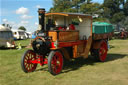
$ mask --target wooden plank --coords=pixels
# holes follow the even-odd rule
[[[61,32],[59,32],[59,42],[64,42],[75,41],[79,40],[79,32],[77,31],[64,31],[66,32],[63,31]]]
[[[71,47],[75,45],[79,45],[87,42],[87,40],[77,40],[79,41],[71,42],[59,42],[58,47]]]
[[[82,53],[83,58],[88,58],[88,55],[91,47],[92,41],[92,37],[91,35],[88,39],[85,49],[83,55]]]

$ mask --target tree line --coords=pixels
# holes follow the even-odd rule
[[[99,17],[92,20],[97,21],[102,21],[109,22],[113,24],[118,25],[120,27],[126,27],[128,30],[128,0],[104,0],[102,4],[100,3],[96,3],[91,1],[93,0],[53,0],[53,6],[50,10],[49,12],[60,12],[75,13],[81,13],[94,15],[95,14],[99,15]]]

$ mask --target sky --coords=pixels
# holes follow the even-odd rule
[[[12,27],[12,29],[18,29],[18,27],[23,26],[27,29],[28,32],[34,32],[38,27],[38,12],[37,14],[38,8],[45,8],[46,11],[49,11],[50,8],[53,7],[53,1],[51,0],[0,0],[0,24],[7,23],[5,24],[10,24]],[[102,0],[92,0],[93,2],[97,2],[101,3],[104,1]]]

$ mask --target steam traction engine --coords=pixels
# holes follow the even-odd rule
[[[92,27],[92,16],[87,15],[83,14],[73,13],[45,13],[45,9],[40,9],[38,10],[39,16],[39,29],[37,32],[37,36],[32,42],[32,44],[33,50],[27,50],[22,57],[21,64],[21,66],[24,72],[28,73],[29,72],[33,72],[36,68],[38,63],[39,64],[42,66],[45,64],[48,64],[48,69],[51,74],[56,75],[60,73],[62,71],[64,60],[69,60],[75,58],[81,57],[86,58],[88,57],[88,53],[91,52],[92,55],[95,56],[96,59],[103,62],[106,58],[108,49],[107,48],[107,39],[112,36],[112,32],[99,34],[95,33],[95,28],[93,32]],[[78,24],[75,24],[72,22],[77,21]]]

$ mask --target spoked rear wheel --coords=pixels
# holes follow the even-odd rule
[[[106,41],[102,40],[104,41],[101,41],[100,48],[98,49],[93,49],[91,52],[92,56],[94,56],[97,61],[105,62],[104,61],[106,60],[107,54],[107,49],[108,51],[107,46],[107,45]]]
[[[106,60],[107,54],[107,44],[104,40],[101,44],[99,51],[99,59],[102,63],[103,62]]]
[[[38,65],[31,62],[31,61],[36,59],[36,53],[32,50],[27,50],[22,57],[21,62],[21,66],[23,71],[27,73],[29,72],[33,72],[36,68],[37,66]]]
[[[51,74],[55,75],[59,74],[62,70],[63,66],[63,56],[61,52],[59,51],[51,51],[48,57],[48,69]]]

